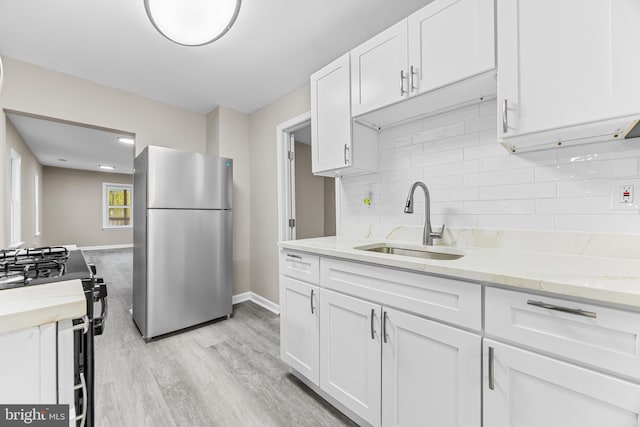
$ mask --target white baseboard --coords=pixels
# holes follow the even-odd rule
[[[255,293],[251,292],[244,292],[244,293],[233,295],[232,299],[232,303],[235,304],[247,301],[251,301],[272,312],[279,315],[280,313],[279,309],[279,305]]]
[[[78,249],[85,251],[100,250],[117,249],[128,248],[132,248],[134,244],[119,244],[117,245],[109,245],[93,246],[79,247]]]

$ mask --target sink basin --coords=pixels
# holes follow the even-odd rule
[[[455,260],[463,257],[463,254],[445,251],[441,251],[423,247],[411,246],[380,244],[371,245],[353,248],[354,249],[387,254],[407,256],[425,259],[442,260]]]

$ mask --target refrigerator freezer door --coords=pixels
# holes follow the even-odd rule
[[[145,338],[150,338],[232,314],[232,212],[220,210],[200,210],[154,209],[148,211],[148,226],[147,331],[142,331]]]
[[[211,209],[232,209],[232,177],[233,161],[229,159],[161,147],[149,146],[148,150],[147,179],[147,208]]]

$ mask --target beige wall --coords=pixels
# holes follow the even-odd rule
[[[335,191],[335,179],[326,177],[324,179],[324,236],[336,236],[336,214]]]
[[[43,234],[36,235],[35,188],[34,173],[38,173],[39,187],[40,191],[39,200],[39,214],[42,222],[43,204],[42,196],[43,192],[43,168],[31,151],[15,127],[10,120],[6,119],[6,152],[5,157],[8,163],[10,149],[12,148],[21,156],[21,240],[25,242],[24,247],[35,247],[42,246],[43,242]],[[6,171],[5,182],[7,183],[6,194],[8,194],[9,168],[1,168]],[[9,220],[4,225],[5,233],[9,238],[10,228]],[[41,221],[41,231],[44,229]]]
[[[255,112],[250,115],[251,215],[251,269],[252,291],[278,304],[278,252],[276,244],[278,239],[277,228],[277,165],[276,152],[277,145],[276,126],[310,110],[310,89],[308,83],[283,98]]]
[[[324,178],[312,175],[312,169],[311,146],[300,142],[295,142],[295,202],[296,236],[297,239],[320,237],[325,235],[324,227],[325,223],[324,217],[325,213],[324,188]]]
[[[0,94],[0,108],[12,110],[134,133],[136,137],[136,153],[140,152],[146,145],[152,144],[201,152],[205,152],[206,132],[206,115],[190,111],[158,102],[151,99],[101,85],[10,58],[3,57],[5,72],[4,86]],[[6,177],[2,174],[1,197],[4,209],[0,209],[0,222],[4,224],[7,213],[6,200]],[[4,148],[6,136],[4,112],[0,112],[0,148]],[[7,240],[5,227],[0,227],[0,246],[6,246]],[[5,149],[0,149],[0,162],[5,163]]]
[[[207,116],[207,140],[206,149],[208,154],[216,155],[233,159],[233,182],[233,264],[234,284],[233,295],[251,291],[250,256],[250,237],[251,227],[250,218],[251,212],[250,208],[251,202],[250,179],[251,171],[249,143],[249,116],[226,107],[218,107]]]
[[[94,172],[45,166],[43,170],[44,198],[44,226],[45,236],[44,243],[48,245],[75,244],[82,247],[89,246],[132,244],[132,229],[116,230],[102,228],[102,183],[110,183],[133,184],[133,175]]]

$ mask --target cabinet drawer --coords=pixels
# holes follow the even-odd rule
[[[640,314],[585,303],[494,288],[487,288],[485,295],[485,331],[487,335],[517,343],[545,352],[574,360],[604,370],[640,379]],[[566,308],[582,310],[581,314],[558,311]],[[590,314],[597,317],[586,317]]]
[[[349,262],[322,258],[320,267],[321,283],[322,287],[372,301],[380,304],[436,319],[476,330],[481,330],[481,285],[443,278]]]
[[[279,267],[281,275],[300,280],[308,283],[315,284],[319,284],[319,257],[317,256],[294,251],[282,250],[280,256],[280,263]]]

